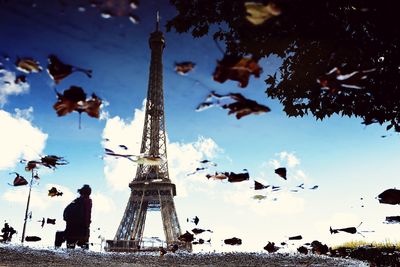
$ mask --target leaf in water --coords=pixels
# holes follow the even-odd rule
[[[39,62],[31,58],[18,58],[15,63],[17,69],[20,71],[27,73],[36,73],[42,71],[42,67],[41,67]]]
[[[46,223],[49,224],[55,225],[56,223],[56,219],[53,219],[47,218]]]
[[[86,94],[81,87],[75,86],[71,86],[69,89],[65,90],[63,94],[57,93],[58,100],[53,106],[58,116],[63,116],[76,110],[80,114],[85,111],[90,117],[99,118],[100,109],[102,100],[92,93],[92,99],[86,99]]]
[[[238,93],[230,93],[226,95],[222,95],[212,92],[207,96],[206,100],[197,107],[196,111],[201,111],[209,107],[215,106],[219,106],[223,108],[229,110],[228,115],[235,114],[237,119],[239,119],[245,116],[252,114],[259,114],[268,112],[272,111],[268,107],[257,103],[257,102],[246,98],[242,95]]]
[[[269,185],[266,186],[262,184],[260,182],[254,181],[254,189],[256,190],[260,190],[265,189],[269,187],[271,186]]]
[[[74,72],[81,72],[85,73],[90,79],[92,76],[92,70],[85,69],[67,64],[63,63],[62,61],[58,59],[58,57],[54,55],[50,55],[48,58],[49,63],[47,67],[48,72],[51,77],[55,82],[57,84],[62,80]]]
[[[240,238],[232,237],[234,238],[225,239],[224,242],[225,244],[232,245],[240,245],[242,244],[242,240]]]
[[[281,10],[275,3],[271,2],[270,2],[266,5],[265,5],[261,3],[250,2],[246,2],[244,3],[246,11],[249,15],[245,18],[254,25],[258,25],[262,24],[267,20],[280,15],[281,14]]]
[[[183,242],[192,242],[194,239],[194,235],[189,233],[187,230],[184,235],[183,233],[182,235],[178,237],[178,241],[179,240]]]
[[[400,223],[400,216],[387,216],[385,222],[389,224],[391,224]]]
[[[183,62],[175,63],[175,70],[178,74],[183,75],[184,75],[189,72],[192,71],[196,64],[192,62],[188,61]]]
[[[237,182],[241,182],[247,180],[249,180],[249,173],[247,172],[242,173],[238,173],[230,172],[228,176],[228,181],[232,183]]]
[[[300,235],[296,235],[298,236],[293,236],[288,238],[288,240],[301,240],[302,238],[302,236]]]
[[[279,247],[275,246],[275,243],[273,242],[267,242],[269,243],[265,246],[264,247],[263,249],[269,252],[269,253],[273,253],[279,250]]]
[[[41,165],[42,165],[48,168],[54,169],[59,165],[64,165],[68,164],[68,161],[67,161],[62,157],[57,156],[53,155],[48,155],[41,158]]]
[[[18,84],[25,83],[27,82],[26,77],[25,75],[18,75],[15,80],[14,83]]]
[[[223,180],[228,178],[229,173],[227,172],[215,172],[215,174],[213,175],[208,174],[205,176],[209,179],[211,178],[217,180]]]
[[[192,228],[192,232],[196,235],[200,234],[206,231],[213,233],[212,232],[211,230],[206,230],[198,228],[194,228],[193,230]]]
[[[228,79],[237,81],[239,82],[239,86],[243,88],[247,86],[249,81],[250,75],[254,75],[257,79],[260,75],[263,69],[258,65],[258,62],[250,58],[246,58],[233,55],[229,55],[225,54],[223,59],[217,62],[217,66],[213,74],[213,79],[218,82],[223,83]]]
[[[161,165],[162,161],[162,159],[160,157],[156,156],[155,157],[151,156],[140,156],[135,160],[134,161],[138,164],[140,164],[152,166],[157,166]]]
[[[287,176],[287,172],[286,168],[282,167],[275,169],[275,173],[277,174],[284,179],[287,180],[286,174]]]
[[[9,174],[16,174],[16,176],[13,182],[13,186],[23,186],[28,184],[28,181],[22,176],[15,172],[13,172]]]
[[[41,240],[41,238],[37,236],[26,236],[25,239],[25,241],[30,242],[36,242]]]
[[[267,198],[267,196],[263,195],[255,195],[254,194],[253,199],[260,201],[263,200]]]
[[[388,189],[378,195],[378,199],[380,203],[387,204],[395,205],[400,204],[400,190],[396,189]]]
[[[53,197],[58,196],[62,196],[63,194],[63,192],[57,190],[56,187],[52,187],[49,191],[48,189],[48,196]]]

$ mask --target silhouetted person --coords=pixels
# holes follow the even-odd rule
[[[7,242],[11,241],[12,237],[16,232],[16,230],[12,227],[10,227],[8,223],[5,223],[3,229],[0,231],[3,233],[2,236],[3,237],[2,242]]]
[[[79,199],[78,197],[66,207],[63,214],[63,217],[66,222],[66,228],[64,232],[57,232],[56,237],[55,246],[59,247],[65,240],[67,244],[67,248],[73,248],[77,245],[87,250],[89,246],[89,239],[91,218],[92,200],[90,199],[91,189],[89,185],[85,185],[80,189],[77,190],[80,195]]]

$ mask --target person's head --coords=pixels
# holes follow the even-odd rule
[[[89,185],[85,184],[86,185],[82,185],[84,186],[76,191],[82,196],[88,196],[90,195],[92,190],[91,189]]]

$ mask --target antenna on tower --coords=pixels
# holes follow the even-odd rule
[[[157,11],[156,20],[156,31],[159,31],[159,24],[160,20],[159,11]]]

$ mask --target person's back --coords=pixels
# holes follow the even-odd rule
[[[90,199],[91,189],[88,185],[84,185],[81,189],[78,190],[80,197],[76,199],[67,206],[64,211],[63,216],[66,223],[66,228],[63,234],[62,238],[56,236],[56,241],[55,243],[56,247],[61,246],[59,239],[66,240],[68,248],[74,248],[76,244],[84,248],[88,248],[88,244],[90,233],[91,214],[92,204],[92,200]]]

